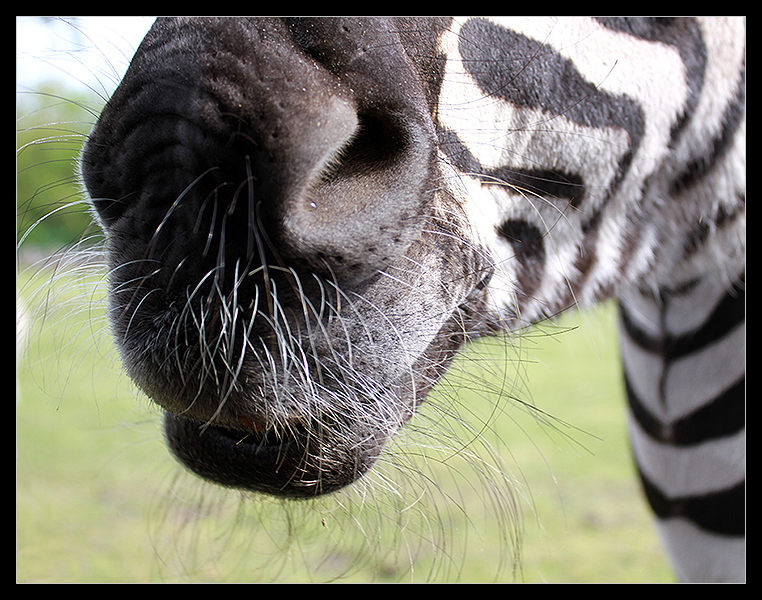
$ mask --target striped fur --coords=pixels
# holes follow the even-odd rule
[[[157,20],[94,129],[83,154],[83,176],[108,241],[114,330],[129,374],[167,412],[166,431],[171,449],[190,469],[218,483],[286,496],[313,496],[349,485],[373,465],[387,441],[418,407],[466,339],[501,329],[509,331],[577,306],[615,297],[621,305],[623,363],[632,416],[632,445],[646,492],[679,576],[686,580],[745,580],[745,427],[745,21],[738,18],[207,19],[183,18]]]
[[[683,580],[739,581],[745,578],[745,295],[742,276],[735,287],[728,289],[707,280],[697,281],[678,289],[663,290],[657,297],[648,292],[634,293],[621,300],[621,337],[626,386],[631,412],[631,442],[646,496],[658,519],[659,530],[674,561],[677,572]]]
[[[538,19],[457,20],[442,42],[447,59],[438,109],[442,154],[458,175],[451,178],[453,193],[467,198],[498,268],[491,286],[493,307],[512,327],[612,295],[619,298],[622,318],[622,356],[632,416],[632,445],[645,490],[678,575],[688,581],[740,581],[745,579],[745,310],[744,292],[745,238],[745,32],[743,19]]]

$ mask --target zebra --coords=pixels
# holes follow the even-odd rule
[[[104,108],[82,151],[81,172],[95,218],[106,234],[111,325],[126,372],[163,411],[168,448],[189,470],[217,484],[290,498],[328,494],[361,479],[441,378],[460,348],[471,339],[521,328],[569,309],[615,298],[619,306],[622,362],[630,411],[631,443],[642,486],[678,578],[685,581],[745,581],[745,27],[744,18],[161,18],[140,45],[124,78]]]

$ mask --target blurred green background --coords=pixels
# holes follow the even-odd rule
[[[203,485],[178,467],[163,446],[159,415],[122,374],[105,323],[103,268],[72,253],[53,260],[45,258],[72,245],[97,246],[99,237],[80,198],[74,171],[77,153],[106,93],[54,81],[17,94],[17,245],[17,283],[21,341],[17,364],[17,454],[16,577],[19,582],[278,581],[397,581],[652,582],[673,581],[638,489],[626,439],[626,413],[616,346],[615,315],[611,305],[523,331],[508,342],[488,339],[469,348],[365,484],[318,502],[283,506],[280,502],[246,497]],[[514,550],[521,539],[520,567],[514,569]]]

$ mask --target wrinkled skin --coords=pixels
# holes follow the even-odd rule
[[[309,497],[341,488],[364,474],[440,377],[464,339],[476,331],[484,280],[490,276],[489,259],[464,226],[463,209],[441,189],[433,118],[436,78],[433,50],[413,56],[400,23],[389,20],[159,19],[143,41],[124,79],[105,108],[86,145],[82,160],[83,178],[107,238],[112,326],[128,374],[164,410],[167,445],[188,468],[219,484],[292,497]]]

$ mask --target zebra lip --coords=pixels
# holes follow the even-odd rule
[[[164,422],[165,435],[168,447],[181,464],[203,478],[222,486],[290,498],[307,498],[329,493],[350,484],[366,470],[370,463],[363,462],[362,467],[342,465],[335,467],[335,471],[325,471],[325,465],[309,459],[324,450],[317,446],[318,435],[303,424],[295,423],[284,431],[232,429],[191,419],[166,412]]]
[[[269,461],[273,454],[284,454],[300,439],[306,438],[307,433],[305,427],[297,426],[290,428],[289,435],[277,434],[274,430],[253,424],[236,429],[184,417],[170,413],[165,413],[165,430],[170,446],[177,456],[186,464],[195,457],[188,456],[189,449],[178,447],[179,443],[186,446],[195,444],[200,453],[205,452],[210,463],[223,452],[229,458],[236,456],[243,456],[249,465]],[[195,462],[189,465],[192,469],[201,466]]]
[[[285,451],[300,438],[306,435],[306,430],[300,426],[291,428],[288,437],[265,427],[258,427],[245,430],[232,429],[222,426],[204,426],[202,429],[211,429],[213,435],[227,438],[236,446],[252,454],[252,458],[261,459],[269,452],[278,452]]]

